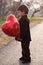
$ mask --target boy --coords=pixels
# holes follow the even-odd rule
[[[30,51],[29,47],[30,45],[31,38],[30,33],[30,29],[29,24],[30,22],[27,16],[28,12],[28,10],[27,6],[23,5],[21,5],[18,9],[19,16],[21,17],[19,21],[20,25],[20,36],[21,40],[20,38],[21,42],[22,52],[22,57],[19,59],[23,62],[21,63],[30,63],[31,62]]]

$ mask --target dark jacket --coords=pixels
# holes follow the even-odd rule
[[[29,43],[31,40],[30,32],[30,28],[29,25],[30,21],[27,16],[26,14],[24,17],[23,15],[19,21],[20,25],[20,38],[21,38],[23,43]]]

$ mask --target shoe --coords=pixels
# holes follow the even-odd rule
[[[28,60],[23,60],[22,62],[23,64],[27,63],[31,63],[31,58]]]
[[[19,60],[23,61],[24,59],[24,57],[21,57]]]

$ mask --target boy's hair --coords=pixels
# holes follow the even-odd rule
[[[20,7],[19,5],[18,12],[20,9],[21,12],[25,12],[25,14],[28,14],[28,7],[25,5],[21,5]]]

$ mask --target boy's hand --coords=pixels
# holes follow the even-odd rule
[[[20,41],[22,41],[22,38],[21,40],[20,35],[17,35],[15,38],[15,40]]]

